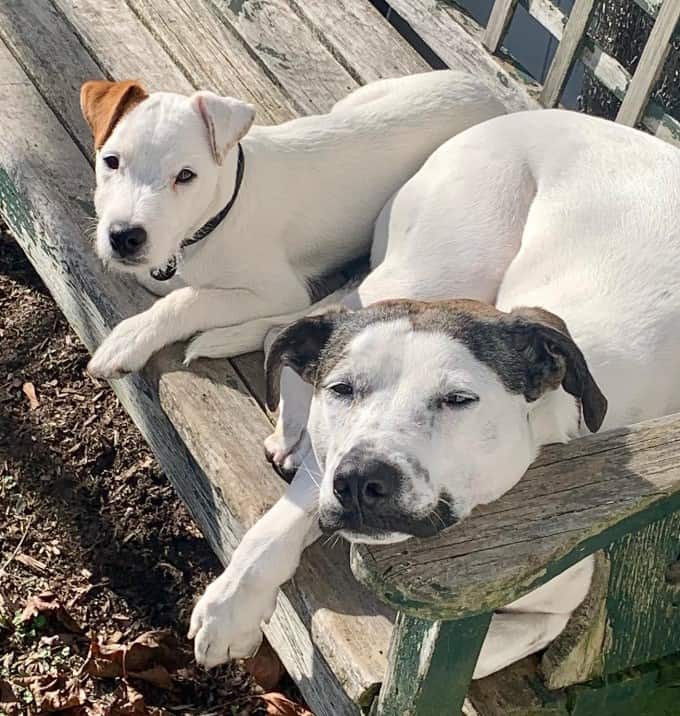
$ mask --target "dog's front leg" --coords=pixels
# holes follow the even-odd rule
[[[242,323],[271,311],[269,303],[248,289],[215,289],[184,287],[174,291],[167,296],[156,301],[150,309],[120,322],[98,348],[88,366],[89,372],[96,377],[115,378],[142,368],[154,352],[174,342],[186,339],[198,332],[214,327],[216,323]]]
[[[224,573],[210,584],[194,609],[188,638],[195,638],[195,654],[197,662],[208,668],[231,659],[252,656],[259,646],[262,638],[261,624],[268,621],[274,610],[279,587],[293,576],[304,548],[317,539],[320,533],[317,518],[320,475],[316,462],[311,452],[281,499],[247,532]]]

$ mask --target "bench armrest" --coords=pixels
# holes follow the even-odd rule
[[[545,449],[520,482],[498,501],[475,509],[469,518],[432,538],[411,540],[389,546],[355,545],[352,551],[352,568],[356,577],[394,607],[413,615],[435,619],[458,619],[498,609],[554,577],[579,560],[625,535],[680,509],[680,413]]]

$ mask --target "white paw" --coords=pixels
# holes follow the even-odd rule
[[[147,322],[142,316],[138,315],[127,319],[118,324],[111,333],[98,348],[89,363],[87,369],[90,374],[95,377],[108,379],[121,377],[127,373],[139,370],[144,366],[153,353],[149,340]]]
[[[265,453],[269,461],[282,473],[286,475],[293,475],[301,465],[308,452],[311,450],[311,442],[307,430],[303,429],[301,436],[296,440],[292,439],[277,431],[273,433],[265,439],[264,443]]]
[[[188,637],[195,639],[194,650],[197,663],[208,669],[232,659],[248,658],[254,655],[262,642],[262,633],[261,624],[269,620],[275,608],[277,589],[263,590],[261,583],[257,586],[249,585],[246,580],[232,581],[227,571],[209,586],[194,608]]]

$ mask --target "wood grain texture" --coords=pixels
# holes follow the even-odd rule
[[[611,562],[611,576],[607,601],[607,635],[603,652],[604,673],[612,674],[624,669],[654,661],[661,657],[680,652],[680,585],[668,582],[668,569],[680,561],[680,513],[676,513],[637,532],[626,536],[608,549],[608,555]]]
[[[680,2],[676,0],[666,0],[661,7],[634,74],[622,104],[617,115],[617,122],[632,126],[636,126],[645,109],[654,86],[660,74],[670,49],[669,43],[680,18]]]
[[[290,5],[336,58],[360,84],[377,79],[427,71],[431,69],[425,61],[397,32],[390,24],[385,21],[369,0],[289,0]]]
[[[475,665],[491,619],[491,614],[455,621],[431,621],[399,613],[395,623],[388,660],[389,664],[375,710],[375,716],[426,716],[461,712]]]
[[[512,19],[517,4],[517,0],[495,0],[483,36],[483,42],[485,46],[490,52],[495,53],[501,45],[504,36]]]
[[[532,92],[536,92],[537,86],[525,76],[520,75],[509,65],[490,55],[482,43],[482,30],[474,21],[442,0],[389,0],[388,4],[430,48],[439,57],[451,68],[468,71],[486,81],[509,110],[518,111],[538,108]]]
[[[601,435],[594,435],[565,445],[547,448],[518,484],[499,501],[476,509],[470,518],[429,540],[413,540],[393,547],[355,546],[352,552],[354,574],[396,608],[432,618],[456,617],[482,613],[506,604],[553,577],[578,560],[628,533],[680,508],[680,415],[649,421]]]
[[[595,6],[595,0],[575,0],[570,13],[569,18],[562,34],[562,38],[553,58],[545,79],[541,97],[542,104],[547,107],[555,107],[559,102],[562,92],[584,40],[586,31]]]
[[[153,426],[166,420],[159,408],[155,384],[152,380],[136,393],[130,388],[130,398],[144,401],[144,409],[128,409],[138,424],[145,420],[152,424],[144,433],[222,560],[226,561],[244,529],[276,498],[283,486],[262,458],[261,439],[271,429],[260,409],[227,361],[217,362],[202,376],[203,366],[197,366],[198,375],[171,370],[176,364],[170,356],[159,358],[154,373],[170,370],[160,385],[168,411],[188,435],[189,425],[198,426],[195,436],[209,453],[211,444],[219,442],[219,462],[207,460],[196,446],[191,448],[211,472],[198,494],[197,481],[186,466],[173,470],[154,441]],[[318,714],[343,714],[357,711],[349,700],[360,702],[371,697],[382,677],[391,626],[387,611],[355,583],[349,572],[347,554],[316,549],[309,553],[268,628],[268,635]],[[169,57],[134,16],[126,15],[126,53],[118,53],[113,43],[103,43],[95,65],[85,48],[69,30],[60,14],[50,12],[50,22],[33,22],[30,16],[44,12],[43,3],[27,2],[19,10],[1,2],[2,12],[13,21],[3,25],[4,31],[16,32],[13,39],[42,94],[47,98],[87,154],[91,154],[89,131],[77,122],[79,113],[77,88],[83,77],[136,75],[156,57],[161,68]],[[52,194],[35,204],[39,207],[58,205],[60,210],[74,212],[74,229],[60,219],[50,227],[50,241],[70,247],[67,254],[41,258],[44,242],[27,251],[48,284],[63,292],[60,306],[78,329],[76,314],[92,293],[111,310],[100,316],[97,330],[86,343],[92,349],[119,319],[136,311],[149,299],[144,290],[102,271],[90,247],[84,244],[73,247],[63,237],[84,236],[93,211],[89,199],[95,179],[82,154],[76,151],[79,163],[65,160],[59,166],[60,177],[52,177],[48,187],[72,187],[68,194]],[[90,19],[96,15],[97,5],[83,2],[62,9],[72,27],[89,26],[87,43],[97,48],[98,34],[105,34],[106,16],[98,25]],[[184,419],[181,401],[169,399],[168,395],[198,394],[207,382],[222,399],[204,405],[201,414]],[[33,132],[49,140],[48,123],[58,124],[44,103],[37,102]],[[49,69],[49,58],[39,53],[53,51],[58,44],[69,58],[57,81]],[[197,473],[204,474],[168,422],[173,437],[168,439],[170,448],[180,451]],[[61,277],[52,262],[58,261],[65,276],[76,270],[82,282],[60,288]],[[175,89],[189,92],[192,84],[178,71],[167,76]],[[227,431],[219,436],[214,426],[221,424],[216,416],[226,406],[232,420]],[[8,184],[18,194],[16,174],[30,183],[12,164]],[[70,266],[85,256],[88,264],[79,271]],[[8,138],[22,125],[6,126]],[[41,27],[40,42],[31,31],[32,27]],[[116,381],[118,391],[128,381]],[[151,82],[161,82],[163,78],[156,74]],[[76,201],[73,187],[81,187]]]

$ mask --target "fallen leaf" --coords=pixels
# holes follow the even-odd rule
[[[269,643],[264,639],[255,656],[243,661],[243,667],[251,674],[259,686],[266,691],[270,691],[276,687],[285,674],[285,670],[279,658]]]
[[[77,633],[82,633],[82,629],[78,624],[68,613],[64,607],[54,594],[48,592],[30,598],[27,603],[20,617],[20,622],[25,623],[40,615],[59,623],[70,632]]]
[[[162,716],[163,712],[159,709],[154,707],[149,707],[145,704],[144,697],[128,683],[124,683],[118,688],[114,694],[114,699],[105,712],[106,716]]]
[[[22,387],[22,390],[29,402],[30,408],[31,410],[35,410],[39,407],[40,403],[37,397],[34,385],[30,382],[25,382]]]
[[[261,698],[265,704],[267,716],[314,716],[314,714],[302,705],[294,702],[281,693],[275,692],[264,694]]]
[[[86,702],[87,698],[84,690],[78,681],[72,680],[65,682],[60,678],[52,687],[36,695],[36,702],[41,713],[46,712],[51,713],[64,711],[81,706]]]
[[[0,703],[2,706],[3,710],[7,710],[11,704],[15,704],[18,702],[12,686],[9,682],[3,679],[0,679]]]
[[[131,677],[143,680],[165,689],[173,688],[170,673],[186,665],[190,660],[190,654],[182,648],[171,632],[164,630],[146,632],[129,644],[91,642],[88,656],[82,670],[93,676],[100,678]]]

